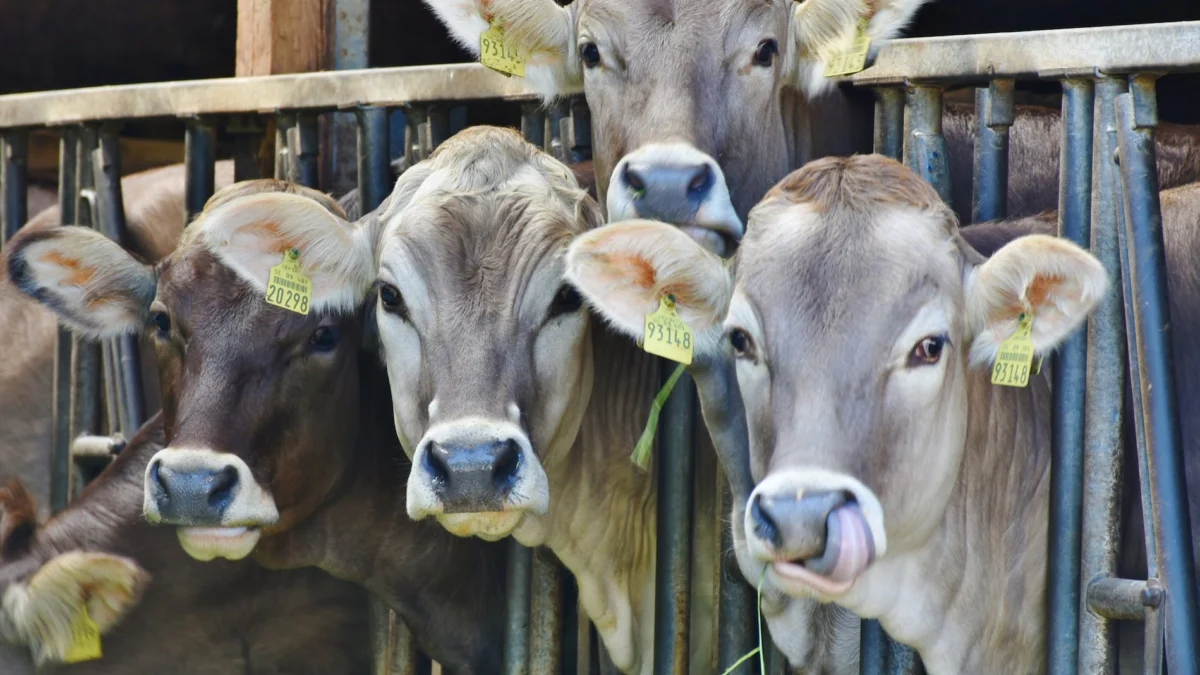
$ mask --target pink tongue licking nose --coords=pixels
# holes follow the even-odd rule
[[[803,567],[836,583],[849,583],[859,576],[872,561],[874,554],[874,544],[870,529],[858,505],[854,503],[848,503],[833,510],[826,519],[827,530],[825,551],[822,556],[803,561]]]

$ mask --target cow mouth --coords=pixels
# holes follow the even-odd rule
[[[772,571],[780,579],[809,586],[825,596],[838,596],[849,590],[857,579],[873,561],[875,552],[874,540],[870,527],[857,503],[851,502],[837,508],[830,513],[826,521],[826,548],[820,556],[805,559],[777,560],[772,563]]]
[[[225,558],[231,560],[241,560],[252,552],[261,536],[261,530],[256,527],[179,527],[176,532],[181,544],[188,556],[201,561],[209,561],[215,558]]]
[[[724,227],[719,225],[694,224],[680,225],[679,229],[707,250],[721,257],[727,257],[731,255],[736,247],[736,237]]]
[[[457,536],[466,537],[477,537],[486,541],[496,541],[508,537],[521,523],[524,517],[524,511],[513,511],[464,513],[452,513],[439,515],[438,520],[446,530]]]

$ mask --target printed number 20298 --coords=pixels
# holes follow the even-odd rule
[[[299,294],[287,289],[271,284],[268,290],[267,301],[274,303],[278,303],[289,309],[295,310],[303,313],[307,311],[309,299],[306,295]]]

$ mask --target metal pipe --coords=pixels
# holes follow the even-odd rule
[[[905,163],[933,186],[945,204],[951,204],[951,196],[945,140],[942,131],[943,90],[939,85],[914,85],[907,89],[905,114],[906,140],[904,149]]]
[[[201,212],[207,200],[213,195],[215,188],[215,127],[206,121],[195,118],[187,120],[185,138],[185,168],[186,172],[185,207],[188,224]]]
[[[426,122],[427,145],[430,153],[450,137],[450,127],[449,110],[443,105],[430,105]]]
[[[264,137],[264,129],[258,118],[251,115],[238,115],[233,117],[225,127],[226,133],[232,137],[234,146],[234,181],[239,182],[263,177],[259,156],[262,149]]]
[[[406,106],[404,110],[405,114],[405,154],[409,167],[427,158],[427,153],[421,142],[421,130],[425,126],[428,116],[427,106]]]
[[[974,153],[972,223],[1004,219],[1007,213],[1007,193],[1009,161],[1009,129],[1013,123],[1014,113],[1013,91],[1014,80],[991,80],[989,87],[976,89],[976,112],[978,117]]]
[[[389,607],[381,600],[373,594],[369,596],[368,611],[368,626],[372,658],[371,663],[371,675],[392,675],[392,655],[389,651],[392,624],[391,619],[392,613]]]
[[[592,139],[590,110],[584,97],[574,97],[571,102],[571,111],[570,162],[575,163],[592,159]]]
[[[1154,552],[1167,596],[1167,663],[1171,673],[1195,672],[1199,667],[1197,648],[1200,641],[1200,612],[1194,576],[1195,572],[1174,375],[1166,271],[1154,141],[1157,114],[1153,75],[1138,75],[1130,78],[1130,93],[1117,97],[1117,132],[1123,184],[1133,306],[1138,344],[1136,356],[1140,371],[1146,435],[1147,462],[1153,506],[1150,522],[1155,529],[1156,548]]]
[[[0,140],[0,152],[2,156],[0,167],[0,184],[2,184],[3,200],[0,204],[0,214],[3,220],[0,229],[0,248],[28,221],[28,191],[27,178],[28,156],[28,131],[23,129],[13,129],[5,132]]]
[[[1109,619],[1143,621],[1147,607],[1159,607],[1163,598],[1162,588],[1156,583],[1151,585],[1147,581],[1111,578],[1098,578],[1087,584],[1086,597],[1088,609]]]
[[[890,640],[878,620],[865,620],[860,621],[860,642],[859,671],[860,675],[884,675],[887,671],[888,648]]]
[[[118,129],[117,125],[104,125],[100,130],[98,147],[93,154],[94,170],[100,209],[99,228],[106,237],[118,243],[126,242],[128,238],[121,181],[121,165]],[[140,346],[137,336],[129,334],[116,338],[114,353],[119,360],[118,364],[119,384],[117,390],[121,398],[118,408],[121,412],[121,432],[126,439],[131,438],[146,420],[145,402],[141,376]],[[195,185],[189,181],[187,194],[192,197]],[[213,166],[210,162],[208,166],[210,180]],[[193,163],[189,162],[189,178]]]
[[[361,107],[356,110],[358,179],[360,214],[364,215],[376,209],[389,193],[391,185],[391,170],[389,162],[389,143],[388,109],[380,107]]]
[[[904,123],[905,93],[903,89],[895,87],[883,87],[875,90],[876,96],[873,152],[893,158],[898,161],[902,161],[904,141]]]
[[[53,373],[52,416],[54,421],[52,429],[52,451],[50,471],[50,505],[52,513],[58,513],[68,505],[71,485],[70,430],[70,412],[72,385],[72,334],[59,323],[56,334]],[[78,147],[78,129],[65,127],[61,132],[59,166],[59,204],[62,224],[75,223],[76,195],[76,167]]]
[[[319,187],[319,131],[317,113],[301,112],[296,115],[296,124],[288,130],[288,143],[291,166],[289,173],[291,181],[315,189]]]
[[[560,100],[550,107],[546,115],[545,145],[544,150],[560,161],[568,163],[568,146],[571,129],[569,103],[564,100]]]
[[[755,627],[757,599],[755,589],[745,582],[732,557],[721,555],[718,564],[719,586],[718,609],[718,672],[723,672],[754,648],[758,641]],[[731,528],[736,523],[731,523],[727,526],[725,522],[732,510],[732,495],[723,471],[721,473],[722,496],[719,513],[721,531],[720,552],[733,551],[734,547]],[[726,559],[733,569],[726,569]]]
[[[72,341],[72,380],[70,409],[69,436],[72,441],[80,436],[99,433],[102,374],[102,356],[101,343],[75,336]],[[80,128],[76,153],[76,220],[80,225],[96,227],[97,218],[93,168],[88,159],[97,142],[96,128],[92,125],[85,125]],[[82,490],[87,477],[77,464],[72,453],[72,498]]]
[[[530,674],[529,663],[530,593],[532,558],[532,551],[510,537],[509,542],[507,576],[507,623],[503,653],[504,663],[504,675],[526,675]]]
[[[537,103],[526,103],[521,106],[521,132],[525,139],[539,148],[545,148],[545,110]]]
[[[533,554],[531,590],[531,631],[529,635],[530,673],[561,673],[563,661],[562,654],[563,629],[562,610],[563,586],[560,567],[553,555],[545,551],[538,551]]]
[[[663,410],[658,434],[655,472],[658,484],[655,607],[654,674],[688,673],[690,613],[691,545],[690,515],[692,511],[696,406],[696,387],[691,376],[685,372],[679,379]],[[675,370],[677,363],[663,361],[662,381],[666,382]]]
[[[295,182],[295,178],[292,174],[293,163],[291,159],[291,150],[289,146],[290,130],[296,125],[296,114],[289,112],[279,112],[276,116],[274,169],[274,179]]]

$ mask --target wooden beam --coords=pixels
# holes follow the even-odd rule
[[[236,45],[236,76],[248,76],[319,71],[327,68],[327,43],[330,38],[328,15],[329,0],[238,0],[238,25]]]

